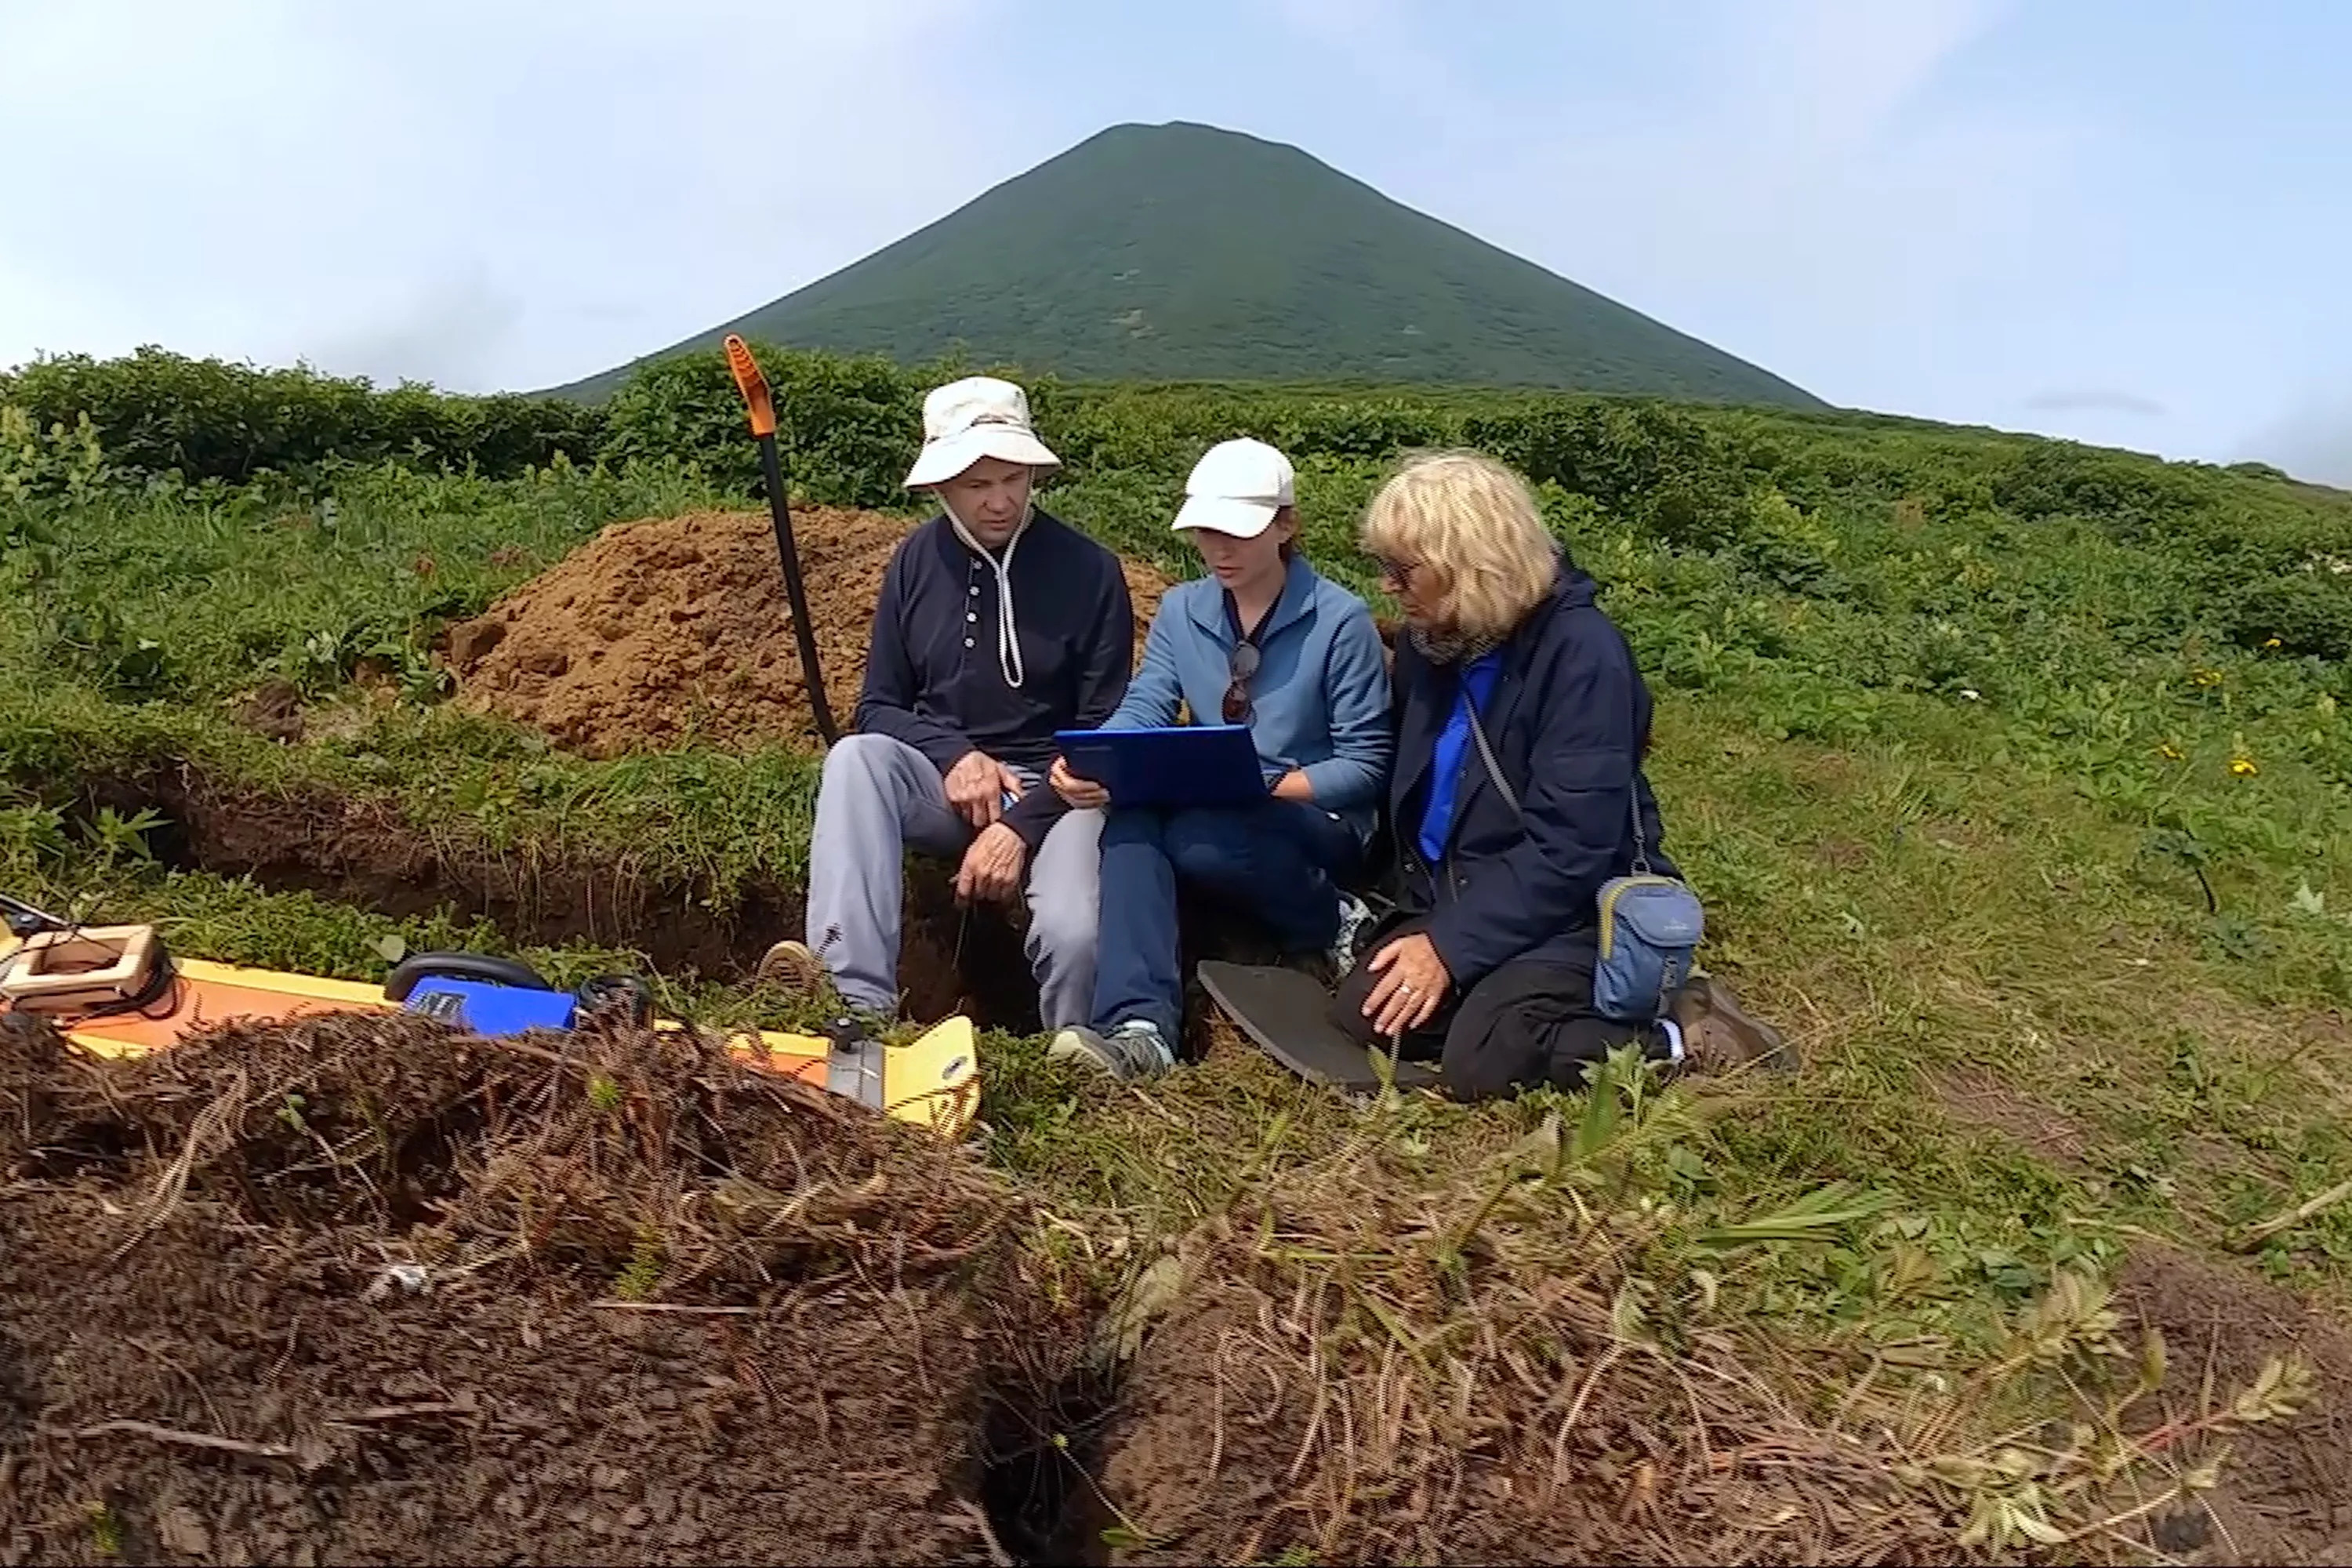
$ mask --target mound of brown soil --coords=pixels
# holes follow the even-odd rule
[[[233,1031],[143,1064],[105,1064],[0,1037],[0,1125],[16,1134],[0,1178],[0,1562],[993,1562],[1005,1550],[984,1511],[982,1428],[1003,1426],[1045,1352],[1076,1332],[1012,1258],[1016,1204],[968,1154],[822,1094],[746,1071],[683,1036],[586,1031],[561,1057],[525,1042],[483,1042],[402,1016]]]
[[[598,757],[700,745],[731,748],[816,739],[770,517],[764,512],[706,513],[616,525],[449,636],[447,661],[459,679],[458,703],[538,727],[568,749]],[[907,520],[876,513],[814,508],[794,512],[793,525],[830,704],[837,721],[847,723],[862,682],[874,604],[891,553],[911,525]],[[1139,641],[1169,581],[1151,568],[1128,563]]]

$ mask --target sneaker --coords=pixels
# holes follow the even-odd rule
[[[1376,918],[1369,905],[1353,894],[1341,890],[1339,894],[1340,921],[1338,934],[1328,952],[1333,986],[1351,971],[1357,961],[1357,942],[1361,932],[1372,924]]]
[[[1143,1019],[1129,1019],[1118,1024],[1106,1035],[1087,1026],[1067,1026],[1057,1032],[1049,1047],[1048,1060],[1083,1060],[1123,1080],[1149,1078],[1171,1069],[1175,1064],[1174,1054],[1154,1024]]]
[[[755,971],[755,983],[776,982],[796,995],[814,996],[820,994],[828,975],[823,963],[805,942],[788,939],[772,944],[766,952]]]
[[[1777,1073],[1794,1073],[1799,1067],[1798,1054],[1779,1030],[1744,1012],[1727,985],[1711,974],[1697,974],[1676,994],[1669,1008],[1669,1017],[1681,1032],[1685,1072],[1718,1073],[1757,1066]]]

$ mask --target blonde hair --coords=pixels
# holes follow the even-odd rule
[[[1549,593],[1559,567],[1555,550],[1528,485],[1512,468],[1481,453],[1443,451],[1414,455],[1378,490],[1364,514],[1360,535],[1365,550],[1385,561],[1425,563],[1444,580],[1441,620],[1475,637],[1499,638],[1507,635]]]

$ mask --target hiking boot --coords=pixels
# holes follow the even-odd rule
[[[1675,994],[1667,1014],[1683,1034],[1685,1071],[1713,1074],[1756,1067],[1777,1073],[1794,1073],[1799,1066],[1797,1052],[1778,1029],[1745,1013],[1727,984],[1710,974],[1697,974]]]
[[[814,997],[821,994],[829,973],[813,950],[802,941],[787,940],[773,943],[763,955],[755,973],[755,983],[777,983],[795,995]]]
[[[1365,901],[1352,894],[1343,890],[1339,893],[1340,919],[1339,932],[1328,953],[1330,971],[1328,984],[1334,986],[1352,970],[1357,961],[1357,944],[1361,933],[1375,922],[1376,915]]]
[[[1286,952],[1279,957],[1281,966],[1307,975],[1326,991],[1334,991],[1356,964],[1358,944],[1362,932],[1376,923],[1377,916],[1361,900],[1345,892],[1339,893],[1340,920],[1338,934],[1326,948],[1299,952]]]
[[[1174,1054],[1154,1024],[1145,1019],[1129,1019],[1118,1024],[1107,1035],[1087,1026],[1066,1026],[1055,1034],[1048,1050],[1048,1060],[1081,1060],[1123,1081],[1149,1078],[1170,1070],[1175,1064]]]

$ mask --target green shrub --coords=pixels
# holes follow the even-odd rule
[[[102,362],[82,354],[40,359],[0,376],[0,404],[14,404],[43,428],[88,419],[110,461],[125,475],[145,478],[177,472],[184,482],[245,483],[266,472],[290,472],[333,461],[351,465],[404,459],[504,477],[549,461],[558,451],[592,460],[601,441],[602,412],[563,400],[509,395],[478,397],[445,395],[414,384],[380,391],[364,378],[335,378],[303,368],[267,370],[142,348],[130,356]]]
[[[817,503],[878,508],[904,503],[901,482],[919,438],[921,398],[928,382],[878,356],[848,357],[753,344],[751,348],[771,387],[777,413],[779,454],[789,487]],[[741,399],[720,352],[716,349],[656,362],[637,370],[606,405],[607,430],[602,455],[610,465],[669,459],[694,464],[723,489],[749,496],[760,489],[760,459]]]
[[[2337,662],[2352,658],[2352,579],[2319,573],[2282,576],[2249,584],[2235,596],[2231,629],[2233,639],[2243,647],[2273,649],[2294,657],[2314,657]]]

